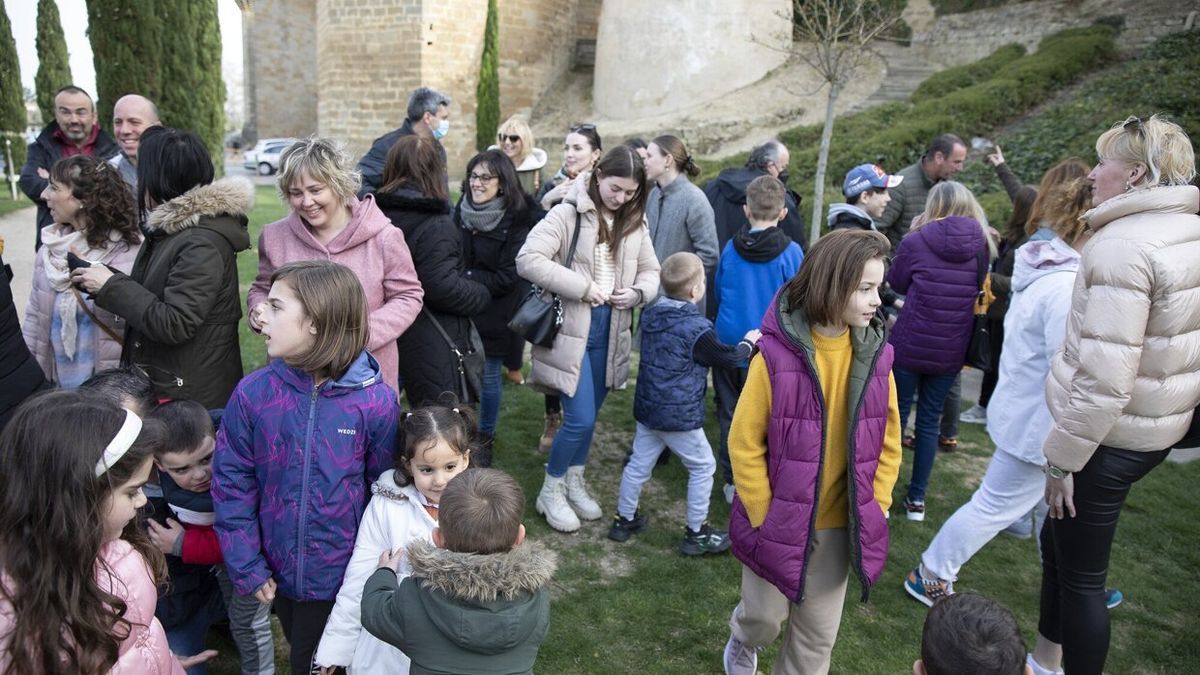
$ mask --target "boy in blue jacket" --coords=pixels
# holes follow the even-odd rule
[[[722,552],[730,548],[728,533],[711,528],[706,522],[715,466],[712,450],[704,431],[707,371],[710,366],[735,368],[749,357],[760,332],[750,329],[732,345],[724,344],[696,304],[706,292],[705,272],[700,257],[687,251],[668,256],[661,265],[660,280],[665,295],[650,305],[641,316],[641,357],[633,410],[637,423],[630,457],[622,475],[617,513],[607,537],[621,543],[646,526],[649,519],[637,510],[640,493],[664,447],[670,447],[688,471],[687,526],[678,550],[687,556]]]
[[[717,338],[723,343],[732,343],[750,330],[758,328],[768,307],[778,291],[798,270],[803,259],[803,250],[776,226],[787,214],[784,185],[772,176],[761,176],[750,183],[746,191],[745,214],[749,222],[727,242],[717,267],[714,294],[718,307],[715,325]],[[717,414],[721,433],[719,452],[726,501],[731,503],[734,493],[733,478],[727,443],[734,410],[747,377],[748,360],[733,366],[717,366],[712,369]]]

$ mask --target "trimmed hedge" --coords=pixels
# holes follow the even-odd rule
[[[879,162],[887,171],[896,171],[918,159],[930,140],[942,133],[953,132],[963,137],[988,136],[1052,96],[1060,89],[1116,58],[1115,30],[1106,25],[1065,30],[1042,39],[1037,52],[1010,60],[995,70],[989,78],[949,92],[935,99],[887,104],[837,119],[827,172],[830,183],[838,184],[849,169],[863,162]],[[819,147],[820,125],[812,125],[791,130],[779,136],[789,148],[794,185],[811,185]],[[746,154],[713,162],[704,162],[702,180],[713,177],[720,169],[744,164]],[[1011,47],[1003,47],[1003,57],[1011,53]]]
[[[1182,126],[1191,138],[1194,146],[1200,141],[1200,93],[1194,85],[1195,73],[1200,72],[1200,34],[1194,31],[1165,36],[1146,49],[1134,60],[1118,64],[1086,80],[1065,99],[1044,108],[993,140],[1003,148],[1008,165],[1026,182],[1036,184],[1046,170],[1063,159],[1076,155],[1089,163],[1095,159],[1094,144],[1100,133],[1130,115],[1147,116],[1160,112]],[[972,164],[960,175],[960,179],[980,192],[1002,191],[990,165]]]
[[[976,62],[946,69],[930,76],[920,84],[911,97],[911,101],[918,102],[943,96],[951,92],[990,78],[1000,68],[1025,55],[1027,50],[1021,45],[1016,43],[1003,46],[988,56]]]

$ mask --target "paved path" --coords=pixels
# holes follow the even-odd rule
[[[34,259],[36,207],[32,206],[0,217],[0,235],[4,240],[4,261],[11,266],[14,275],[11,284],[14,302],[22,321],[31,289],[31,281]]]

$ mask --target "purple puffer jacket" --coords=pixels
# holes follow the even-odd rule
[[[270,578],[276,579],[279,594],[298,601],[334,601],[354,547],[357,531],[369,494],[369,484],[392,465],[399,410],[395,391],[383,382],[377,361],[364,350],[342,377],[315,387],[313,377],[278,360],[240,380],[222,417],[214,455],[212,493],[219,543],[235,589],[241,595],[251,595]]]
[[[825,407],[814,364],[814,349],[807,321],[800,312],[790,312],[782,295],[767,311],[761,328],[763,335],[756,345],[765,360],[771,383],[771,409],[767,432],[768,472],[771,496],[766,518],[759,528],[752,527],[740,499],[734,499],[730,525],[733,553],[747,568],[774,585],[794,603],[804,599],[804,577],[816,516],[826,433],[847,433],[847,429],[825,429]],[[862,584],[864,601],[872,584],[879,579],[886,561],[888,544],[887,521],[874,496],[874,482],[887,426],[892,349],[885,341],[883,326],[875,320],[867,329],[852,329],[853,360],[851,364],[849,400],[854,402],[847,466],[852,468],[853,481],[848,485],[852,566]]]
[[[963,366],[973,326],[973,304],[978,291],[980,257],[988,254],[980,223],[971,218],[953,216],[930,222],[901,240],[886,280],[896,292],[905,295],[903,308],[888,340],[895,347],[895,366],[909,371],[927,374],[957,373]]]

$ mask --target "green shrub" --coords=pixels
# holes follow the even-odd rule
[[[7,170],[14,175],[19,172],[26,160],[26,147],[23,134],[26,123],[26,115],[23,99],[17,50],[6,8],[0,6],[0,155],[4,154],[4,142],[6,138],[11,141],[12,166]]]
[[[484,44],[481,56],[480,74],[476,90],[476,151],[482,152],[495,142],[495,135],[500,125],[500,98],[498,68],[498,12],[496,0],[489,0],[487,7],[487,15],[485,27]]]
[[[43,123],[47,124],[54,119],[54,96],[59,89],[73,83],[68,60],[68,54],[57,5],[54,0],[39,0],[37,7],[36,32],[35,44],[39,62],[35,80],[35,86],[38,105],[42,115]]]
[[[1044,172],[1058,162],[1073,156],[1090,163],[1095,160],[1094,144],[1100,133],[1131,115],[1145,117],[1159,112],[1182,126],[1195,144],[1200,137],[1200,95],[1194,85],[1195,72],[1200,72],[1200,33],[1188,32],[1165,36],[1146,49],[1137,59],[1115,65],[1088,79],[1063,100],[1047,106],[994,139],[1003,149],[1009,166],[1025,181],[1036,184]],[[972,164],[960,176],[960,180],[981,191],[1000,190],[999,183],[989,165]]]
[[[942,15],[964,13],[1020,2],[1025,0],[932,0],[932,4],[937,15]]]
[[[990,78],[1001,67],[1025,55],[1027,50],[1021,45],[1013,43],[1003,46],[987,57],[973,63],[952,67],[934,74],[929,77],[920,84],[911,97],[914,103],[943,96],[951,92]]]

